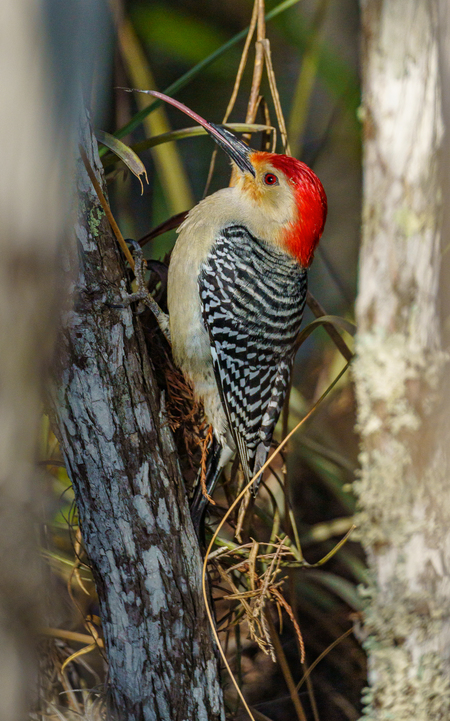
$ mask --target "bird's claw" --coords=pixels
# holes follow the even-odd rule
[[[138,242],[132,239],[125,239],[132,249],[132,253],[135,264],[134,272],[137,289],[136,292],[129,294],[122,298],[120,304],[110,305],[110,307],[125,308],[136,302],[138,303],[136,313],[139,314],[143,312],[146,306],[151,310],[155,317],[161,330],[170,344],[170,333],[168,323],[168,316],[161,309],[149,292],[145,282],[145,276],[146,262],[143,256],[143,252]]]

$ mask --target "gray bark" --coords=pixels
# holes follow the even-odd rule
[[[449,204],[448,188],[443,186],[439,163],[445,141],[439,45],[438,1],[432,0],[362,0],[363,44],[364,178],[363,235],[357,305],[358,337],[354,373],[358,404],[358,421],[361,438],[361,479],[355,484],[360,506],[358,521],[369,564],[370,580],[365,592],[367,603],[363,628],[368,657],[370,686],[365,696],[367,721],[436,721],[450,718],[450,492],[449,407],[443,403],[449,358],[444,354],[440,320],[440,278],[442,226],[442,202]]]
[[[143,338],[139,320],[129,309],[110,308],[127,291],[120,251],[80,160],[78,169],[79,209],[76,233],[80,267],[73,290],[74,306],[64,316],[52,403],[58,433],[75,492],[84,541],[96,581],[109,666],[109,681],[114,706],[121,720],[169,721],[214,720],[223,719],[223,705],[217,666],[201,592],[201,558],[191,521],[174,445]],[[96,145],[84,118],[83,143],[91,163],[101,177]],[[68,273],[75,273],[72,256],[67,255]]]

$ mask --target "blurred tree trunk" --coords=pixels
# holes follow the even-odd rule
[[[364,167],[363,243],[361,252],[357,319],[358,323],[357,358],[354,367],[361,441],[361,478],[355,485],[360,501],[359,527],[370,570],[364,626],[365,642],[369,663],[369,685],[365,720],[430,721],[450,718],[450,409],[448,390],[449,363],[443,352],[440,281],[442,248],[450,241],[443,234],[443,208],[450,205],[449,189],[440,164],[446,142],[444,108],[448,100],[442,49],[449,44],[447,3],[431,0],[362,0],[363,58]]]
[[[121,253],[80,159],[78,168],[79,214],[76,232],[80,270],[74,286],[74,307],[64,316],[53,401],[57,430],[75,493],[84,541],[96,582],[108,661],[112,705],[121,721],[181,721],[185,719],[223,719],[222,692],[201,590],[201,558],[190,517],[176,452],[138,319],[129,308],[111,308],[127,290]],[[95,142],[85,117],[82,130],[82,143],[100,180],[102,175]],[[73,265],[73,258],[67,254],[67,266]]]
[[[38,545],[38,523],[41,506],[39,475],[35,466],[42,409],[43,381],[52,356],[57,324],[57,303],[62,294],[57,287],[58,250],[66,222],[68,206],[63,180],[64,162],[55,136],[54,107],[48,82],[41,4],[33,0],[2,0],[0,7],[0,93],[2,105],[0,116],[0,135],[2,139],[2,170],[0,174],[0,582],[0,717],[2,721],[24,721],[36,688],[36,646],[38,627],[44,624],[42,582]]]

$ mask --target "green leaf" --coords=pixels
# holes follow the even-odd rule
[[[143,194],[144,189],[141,175],[143,175],[148,185],[148,179],[146,169],[144,165],[134,150],[112,135],[102,130],[96,130],[95,134],[100,143],[101,143],[110,149],[121,160],[138,179],[141,185],[141,194]]]

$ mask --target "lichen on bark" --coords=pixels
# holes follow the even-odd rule
[[[364,175],[363,243],[361,251],[357,318],[359,331],[356,343],[357,357],[353,368],[358,406],[358,425],[361,438],[361,473],[355,485],[359,506],[357,521],[369,564],[368,584],[362,590],[366,603],[362,636],[369,660],[369,687],[365,695],[365,719],[372,721],[442,721],[449,717],[450,701],[450,539],[449,428],[446,380],[449,362],[441,338],[439,285],[443,194],[439,164],[444,136],[439,50],[438,1],[364,0],[362,4],[363,37]]]

